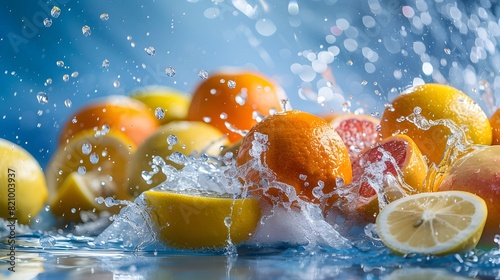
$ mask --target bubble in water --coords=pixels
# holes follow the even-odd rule
[[[66,99],[64,102],[64,104],[67,108],[71,108],[72,104],[72,101],[70,99]]]
[[[224,222],[224,223],[226,227],[230,227],[232,224],[232,218],[230,217],[225,217]]]
[[[82,144],[82,153],[86,155],[90,154],[92,150],[92,145],[89,143],[87,142]]]
[[[77,210],[75,208],[71,208],[70,212],[71,210],[71,213],[75,214]]]
[[[444,50],[445,54],[449,54],[447,55],[451,54],[451,50],[449,48],[445,48]]]
[[[241,106],[245,105],[246,101],[248,97],[248,96],[247,92],[242,90],[242,92],[241,92],[235,96],[235,99],[236,103],[240,105]]]
[[[46,212],[50,211],[50,205],[46,205],[44,209]]]
[[[205,70],[203,69],[198,72],[198,76],[202,79],[207,79],[208,77],[208,72]]]
[[[211,118],[206,116],[202,118],[205,123],[210,123],[211,122]]]
[[[64,67],[64,62],[60,60],[58,61],[56,61],[56,65],[59,67]]]
[[[64,74],[62,78],[64,82],[65,82],[69,81],[69,77],[71,77],[67,74]]]
[[[48,101],[48,96],[46,92],[45,92],[42,91],[37,93],[37,99],[40,104],[47,104],[49,100]]]
[[[52,25],[52,20],[48,18],[45,18],[43,21],[43,25],[48,28],[49,27],[53,26]]]
[[[91,163],[93,164],[97,164],[99,160],[99,155],[97,153],[93,152],[92,155],[91,153],[89,158]]]
[[[155,48],[152,46],[150,46],[144,49],[146,53],[150,56],[154,56],[156,52]]]
[[[171,77],[175,76],[176,72],[176,70],[172,67],[170,66],[166,68],[165,71],[166,75],[170,77]]]
[[[269,36],[273,35],[276,31],[277,30],[276,26],[272,20],[268,19],[261,19],[257,21],[255,25],[255,28],[260,35],[265,36]]]
[[[52,79],[50,78],[48,78],[45,83],[47,85],[53,84],[52,83]]]
[[[108,59],[104,59],[102,62],[101,66],[104,68],[108,68],[110,64],[110,61]]]
[[[76,71],[71,73],[71,77],[75,78],[80,74]]]
[[[39,239],[40,245],[40,246],[45,248],[46,247],[53,247],[56,243],[56,239],[52,236],[48,235],[50,236],[43,236]]]
[[[113,83],[113,86],[116,88],[120,87],[120,82],[117,80],[116,79]]]
[[[165,115],[165,110],[163,108],[159,107],[157,107],[154,112],[154,116],[155,115],[157,119],[161,120],[164,119]]]
[[[221,118],[219,119],[226,120],[228,116],[227,113],[223,112],[222,112],[219,117]]]
[[[103,13],[100,15],[100,19],[103,21],[107,21],[109,18],[109,14],[105,13]]]
[[[88,25],[84,25],[82,28],[82,34],[86,37],[90,36],[91,34],[91,29]]]
[[[79,166],[77,170],[78,174],[83,175],[86,173],[86,167],[84,166]]]
[[[166,141],[167,141],[168,144],[172,146],[177,144],[178,143],[178,139],[177,136],[171,134],[171,135],[168,136]]]
[[[230,80],[227,82],[227,86],[232,89],[236,87],[236,82],[234,80]]]
[[[110,130],[110,126],[107,124],[103,124],[101,127],[101,135],[103,135],[107,134]]]
[[[58,18],[61,12],[61,9],[59,7],[55,6],[53,6],[53,8],[51,10],[51,16],[54,18]]]
[[[288,5],[288,11],[290,15],[298,15],[299,13],[299,8],[298,4],[296,0],[291,0]]]

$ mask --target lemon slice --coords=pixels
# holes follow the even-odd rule
[[[401,254],[414,253],[426,255],[440,255],[471,250],[476,246],[481,236],[487,217],[487,208],[483,199],[469,192],[457,191],[442,191],[444,192],[422,193],[408,196],[397,200],[385,206],[378,216],[376,222],[377,231],[385,245],[396,252]]]
[[[199,250],[221,249],[227,246],[229,237],[233,244],[241,243],[251,237],[261,217],[260,206],[255,198],[239,199],[197,196],[170,192],[149,190],[143,193],[147,204],[150,208],[149,215],[157,233],[159,240],[167,246],[178,249]]]

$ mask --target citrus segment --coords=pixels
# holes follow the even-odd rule
[[[127,166],[127,172],[130,176],[128,183],[128,191],[130,195],[136,196],[145,191],[160,184],[166,180],[166,175],[160,172],[151,177],[150,182],[148,182],[140,175],[144,171],[150,171],[153,157],[158,156],[162,158],[165,162],[179,169],[182,166],[167,159],[168,156],[176,152],[179,152],[187,156],[192,155],[199,155],[203,153],[216,157],[220,154],[220,147],[228,143],[224,134],[215,127],[200,121],[172,121],[160,127],[154,134],[153,134],[144,141],[132,155],[130,162]]]
[[[452,132],[445,124],[439,124],[431,125],[428,123],[421,123],[417,120],[419,127],[407,118],[411,116],[415,117],[415,109],[418,113],[419,117],[423,117],[428,121],[437,121],[441,120],[453,122],[456,126],[454,129],[462,129],[468,141],[472,143],[479,144],[490,145],[492,140],[492,133],[490,123],[485,113],[477,103],[464,93],[450,86],[437,84],[425,84],[419,86],[413,87],[396,97],[384,111],[381,121],[381,128],[380,132],[383,138],[399,133],[403,133],[411,137],[415,142],[423,154],[433,163],[439,163],[445,153],[447,141]]]
[[[338,184],[351,182],[352,174],[351,164],[346,148],[337,132],[323,118],[304,112],[291,110],[269,116],[253,127],[243,139],[239,149],[236,162],[241,170],[246,170],[247,174],[242,174],[242,179],[252,192],[261,197],[267,197],[271,203],[288,202],[290,192],[280,187],[265,185],[266,181],[270,180],[286,184],[294,189],[298,198],[307,202],[319,203],[336,188]],[[276,178],[263,178],[261,172],[268,169]],[[336,197],[332,196],[326,203],[328,207],[332,204]],[[257,157],[256,151],[260,149],[261,154]],[[263,137],[268,140],[262,142]]]
[[[396,252],[401,254],[414,253],[426,255],[442,255],[471,250],[477,245],[482,233],[488,213],[484,200],[470,192],[452,191],[445,192],[422,193],[409,196],[399,199],[387,205],[379,214],[376,221],[377,232],[385,245]]]
[[[169,192],[148,190],[144,194],[146,202],[150,208],[148,214],[152,221],[160,241],[166,245],[177,249],[200,250],[220,249],[228,246],[229,237],[232,243],[237,244],[249,239],[255,230],[261,217],[260,207],[256,199],[249,198],[243,199],[236,199],[221,197],[208,197]]]
[[[28,224],[36,215],[44,205],[48,196],[48,192],[45,177],[42,169],[39,163],[30,153],[20,146],[5,139],[0,139],[0,167],[2,171],[0,175],[0,218],[7,219],[16,218],[19,224]]]
[[[88,129],[103,130],[115,130],[125,134],[128,137],[137,145],[139,144],[157,129],[159,122],[149,111],[147,106],[139,101],[127,96],[109,96],[90,103],[77,111],[62,128],[59,143],[62,145],[67,143],[79,133]]]
[[[171,88],[160,86],[150,86],[137,90],[131,94],[131,97],[140,101],[148,106],[150,112],[159,120],[160,124],[165,124],[174,120],[182,120],[186,119],[190,101],[189,95]]]
[[[412,139],[405,135],[396,135],[387,138],[370,148],[364,150],[353,164],[353,185],[345,187],[352,188],[351,192],[343,203],[343,209],[350,216],[373,222],[379,210],[379,195],[381,195],[388,201],[392,201],[405,195],[423,191],[424,183],[428,169],[427,164],[420,151]],[[392,178],[388,178],[389,174]]]
[[[341,137],[345,145],[347,146],[351,162],[353,162],[363,150],[371,146],[377,142],[380,137],[378,132],[379,128],[380,120],[369,115],[349,113],[344,114],[333,114],[325,118],[327,119]]]
[[[214,126],[227,135],[230,142],[236,142],[244,137],[240,134],[233,130],[245,131],[250,129],[256,124],[258,119],[268,115],[273,111],[281,111],[283,106],[281,102],[287,98],[282,88],[263,75],[256,72],[246,71],[238,69],[225,69],[210,75],[207,79],[203,80],[195,90],[192,98],[188,112],[188,120],[204,121]]]

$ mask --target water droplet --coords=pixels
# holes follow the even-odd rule
[[[110,126],[107,124],[103,124],[101,127],[101,135],[103,135],[107,134],[110,130]]]
[[[50,78],[48,78],[45,83],[47,85],[53,84],[52,83],[52,79]]]
[[[150,56],[154,56],[156,52],[155,48],[151,46],[148,47],[144,49],[146,53]]]
[[[37,99],[40,104],[47,104],[49,100],[48,99],[48,94],[42,91],[37,93]]]
[[[154,116],[155,115],[157,119],[161,120],[164,119],[165,115],[165,110],[163,108],[159,107],[157,107],[154,112]]]
[[[451,50],[449,48],[445,48],[444,50],[445,54],[449,54],[447,55],[451,54]]]
[[[291,0],[288,5],[288,11],[290,15],[298,15],[299,13],[299,8],[298,4],[296,0]]]
[[[211,118],[210,117],[206,117],[206,116],[202,118],[205,123],[210,123],[211,122]]]
[[[87,142],[82,144],[82,153],[86,155],[90,154],[90,153],[92,150],[92,145],[89,143]]]
[[[60,60],[56,62],[56,65],[59,67],[64,67],[64,62]]]
[[[236,87],[236,82],[234,80],[230,80],[227,82],[227,86],[232,89]]]
[[[353,61],[352,60],[348,60],[347,63],[347,65],[352,66],[353,65]]]
[[[207,79],[208,77],[208,72],[205,70],[203,69],[198,72],[198,76],[202,79]]]
[[[241,92],[235,96],[235,99],[236,103],[240,105],[241,106],[245,105],[246,101],[248,97],[248,96],[247,92],[242,90],[242,92]]]
[[[101,66],[104,68],[108,68],[110,64],[110,61],[108,59],[104,59],[102,62]]]
[[[107,21],[109,18],[109,14],[105,13],[103,13],[100,15],[100,19],[103,21]]]
[[[76,209],[75,208],[71,208],[70,212],[71,210],[71,213],[75,214],[73,213],[76,213]]]
[[[117,80],[116,79],[113,83],[113,86],[116,88],[120,87],[120,82]]]
[[[70,81],[69,80],[69,75],[68,74],[64,74],[62,78],[64,82]]]
[[[360,83],[364,86],[367,85],[367,81],[365,80],[364,80]]]
[[[61,9],[59,7],[55,6],[53,6],[53,8],[51,10],[51,16],[54,18],[58,18],[61,12]]]
[[[129,35],[125,38],[129,41],[132,40],[132,36],[130,35]]]
[[[43,25],[48,28],[49,27],[53,26],[52,25],[52,20],[48,18],[45,18],[43,21]]]
[[[67,108],[71,108],[72,104],[72,101],[70,99],[66,99],[64,102],[64,104]]]
[[[98,154],[94,152],[95,153],[90,154],[90,157],[89,158],[91,163],[93,164],[97,164],[99,160],[99,156]]]
[[[91,29],[88,25],[84,25],[82,28],[82,34],[86,37],[90,36],[91,34]]]
[[[46,205],[44,209],[46,212],[50,211],[50,205]]]
[[[86,167],[84,166],[79,166],[77,170],[78,174],[83,175],[86,173]]]
[[[172,146],[177,144],[178,143],[178,139],[177,136],[173,135],[169,135],[167,138],[167,140],[166,140],[168,144]]]
[[[165,71],[166,75],[170,77],[171,77],[175,76],[176,72],[174,68],[170,66],[166,68]]]
[[[219,117],[221,118],[219,119],[226,120],[228,116],[227,113],[223,112],[222,112]]]
[[[71,77],[75,78],[80,74],[76,71],[71,73]]]
[[[227,217],[224,219],[224,223],[226,227],[230,227],[232,225],[232,221],[231,217]]]
[[[56,243],[56,239],[54,237],[50,236],[43,236],[39,239],[40,245],[40,246],[45,248],[46,247],[53,247]]]

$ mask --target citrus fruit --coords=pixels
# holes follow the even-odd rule
[[[136,196],[144,191],[156,186],[166,180],[166,175],[160,172],[151,177],[151,182],[147,182],[140,174],[144,171],[152,171],[151,163],[154,156],[159,156],[167,163],[179,169],[180,165],[165,158],[177,151],[187,156],[194,154],[199,155],[203,153],[216,157],[219,155],[221,146],[227,144],[227,140],[224,134],[216,128],[210,125],[200,121],[172,121],[160,127],[160,128],[143,142],[133,154],[127,168],[127,172],[130,176],[128,183],[128,188],[129,194]]]
[[[188,95],[172,88],[160,86],[151,86],[136,90],[129,96],[142,102],[148,106],[150,112],[159,120],[160,124],[165,124],[173,120],[182,120],[186,119],[190,101]]]
[[[486,205],[483,199],[469,192],[455,191],[429,192],[412,195],[399,199],[385,206],[377,217],[376,226],[378,234],[385,245],[396,252],[401,254],[416,253],[424,255],[442,255],[459,252],[464,252],[472,249],[477,245],[484,227],[488,213]]]
[[[201,196],[170,192],[149,190],[144,193],[146,203],[150,207],[148,214],[154,225],[160,241],[166,245],[177,249],[200,250],[220,249],[228,245],[229,236],[232,243],[237,244],[249,239],[256,228],[261,217],[259,202],[253,198],[246,198],[234,199],[226,197],[219,197]]]
[[[369,115],[350,113],[343,114],[331,114],[326,118],[341,137],[345,145],[347,146],[351,162],[353,162],[364,149],[369,147],[376,143],[380,137],[378,132],[380,120]]]
[[[62,128],[59,144],[65,144],[76,135],[81,132],[89,129],[100,130],[115,130],[125,134],[128,137],[137,145],[139,144],[157,129],[159,122],[151,113],[146,105],[139,101],[127,96],[108,96],[95,101],[78,110]]]
[[[49,200],[51,207],[53,213],[63,214],[62,211],[69,210],[65,208],[66,202],[58,200],[57,197],[63,195],[57,192],[65,192],[61,189],[63,185],[75,185],[80,188],[87,188],[89,193],[98,194],[104,198],[108,197],[112,197],[116,199],[128,199],[131,197],[127,194],[126,187],[128,176],[125,171],[131,154],[135,149],[135,145],[130,139],[120,132],[110,131],[105,134],[97,132],[93,130],[87,130],[79,134],[65,145],[59,147],[55,154],[51,158],[45,173],[50,194]],[[65,213],[62,217],[66,220],[71,220],[79,217],[79,211],[75,213]],[[73,203],[81,203],[88,198],[84,196],[76,197],[72,197]],[[85,178],[73,177],[69,182],[65,180],[75,171]],[[93,208],[87,209],[81,208],[76,210],[86,211],[93,210]],[[65,187],[71,189],[75,187]]]
[[[451,121],[456,125],[456,129],[462,129],[467,140],[472,143],[490,145],[492,140],[491,126],[485,113],[477,103],[464,93],[448,85],[432,84],[424,84],[410,89],[397,96],[383,112],[380,132],[383,138],[400,133],[410,136],[415,142],[423,154],[433,163],[439,163],[443,157],[448,139],[452,132],[445,124],[439,122],[444,121]],[[428,121],[433,121],[439,123],[433,125],[421,120],[422,116]],[[413,123],[419,124],[421,128]]]
[[[490,124],[492,128],[492,144],[495,145],[500,145],[500,108],[496,110],[495,111],[490,117]]]
[[[28,224],[36,215],[44,205],[48,196],[48,192],[44,174],[42,168],[38,162],[28,151],[16,144],[4,139],[0,139],[0,165],[1,169],[0,180],[0,218],[8,219],[15,218],[21,224]]]
[[[283,106],[281,101],[286,99],[284,91],[280,86],[274,83],[267,77],[261,74],[254,72],[236,69],[225,69],[212,74],[207,79],[203,80],[195,90],[188,111],[188,120],[204,121],[216,127],[228,136],[229,141],[234,143],[241,139],[242,135],[233,130],[246,131],[253,127],[261,117],[268,115],[273,111],[281,111]]]
[[[353,184],[345,187],[352,188],[343,203],[342,210],[346,212],[347,216],[352,217],[360,218],[365,221],[374,222],[376,216],[379,211],[379,195],[383,195],[386,201],[393,201],[407,194],[411,194],[423,191],[424,187],[424,182],[428,169],[427,164],[420,151],[412,139],[405,135],[397,135],[386,138],[372,147],[364,150],[352,165],[353,169]],[[388,175],[391,175],[395,180],[388,180]]]
[[[500,178],[498,171],[500,168],[500,146],[495,145],[493,146],[477,146],[475,151],[468,153],[453,164],[444,175],[440,185],[437,189],[439,191],[453,190],[466,191],[476,194],[485,200],[488,210],[488,216],[480,243],[481,246],[489,247],[499,245],[494,242],[495,235],[500,233]]]
[[[351,181],[352,171],[347,149],[336,131],[323,118],[304,112],[293,110],[279,113],[269,116],[253,127],[243,139],[237,155],[236,163],[242,174],[242,179],[245,185],[255,194],[261,197],[266,197],[272,204],[297,200],[289,197],[291,193],[285,189],[275,186],[268,187],[264,182],[270,180],[286,184],[294,189],[298,198],[307,202],[322,203],[323,198],[337,188],[337,184]],[[269,170],[272,174],[271,178],[263,178],[262,169]],[[324,201],[328,207],[336,197],[332,197]],[[260,148],[260,155],[256,153]]]

